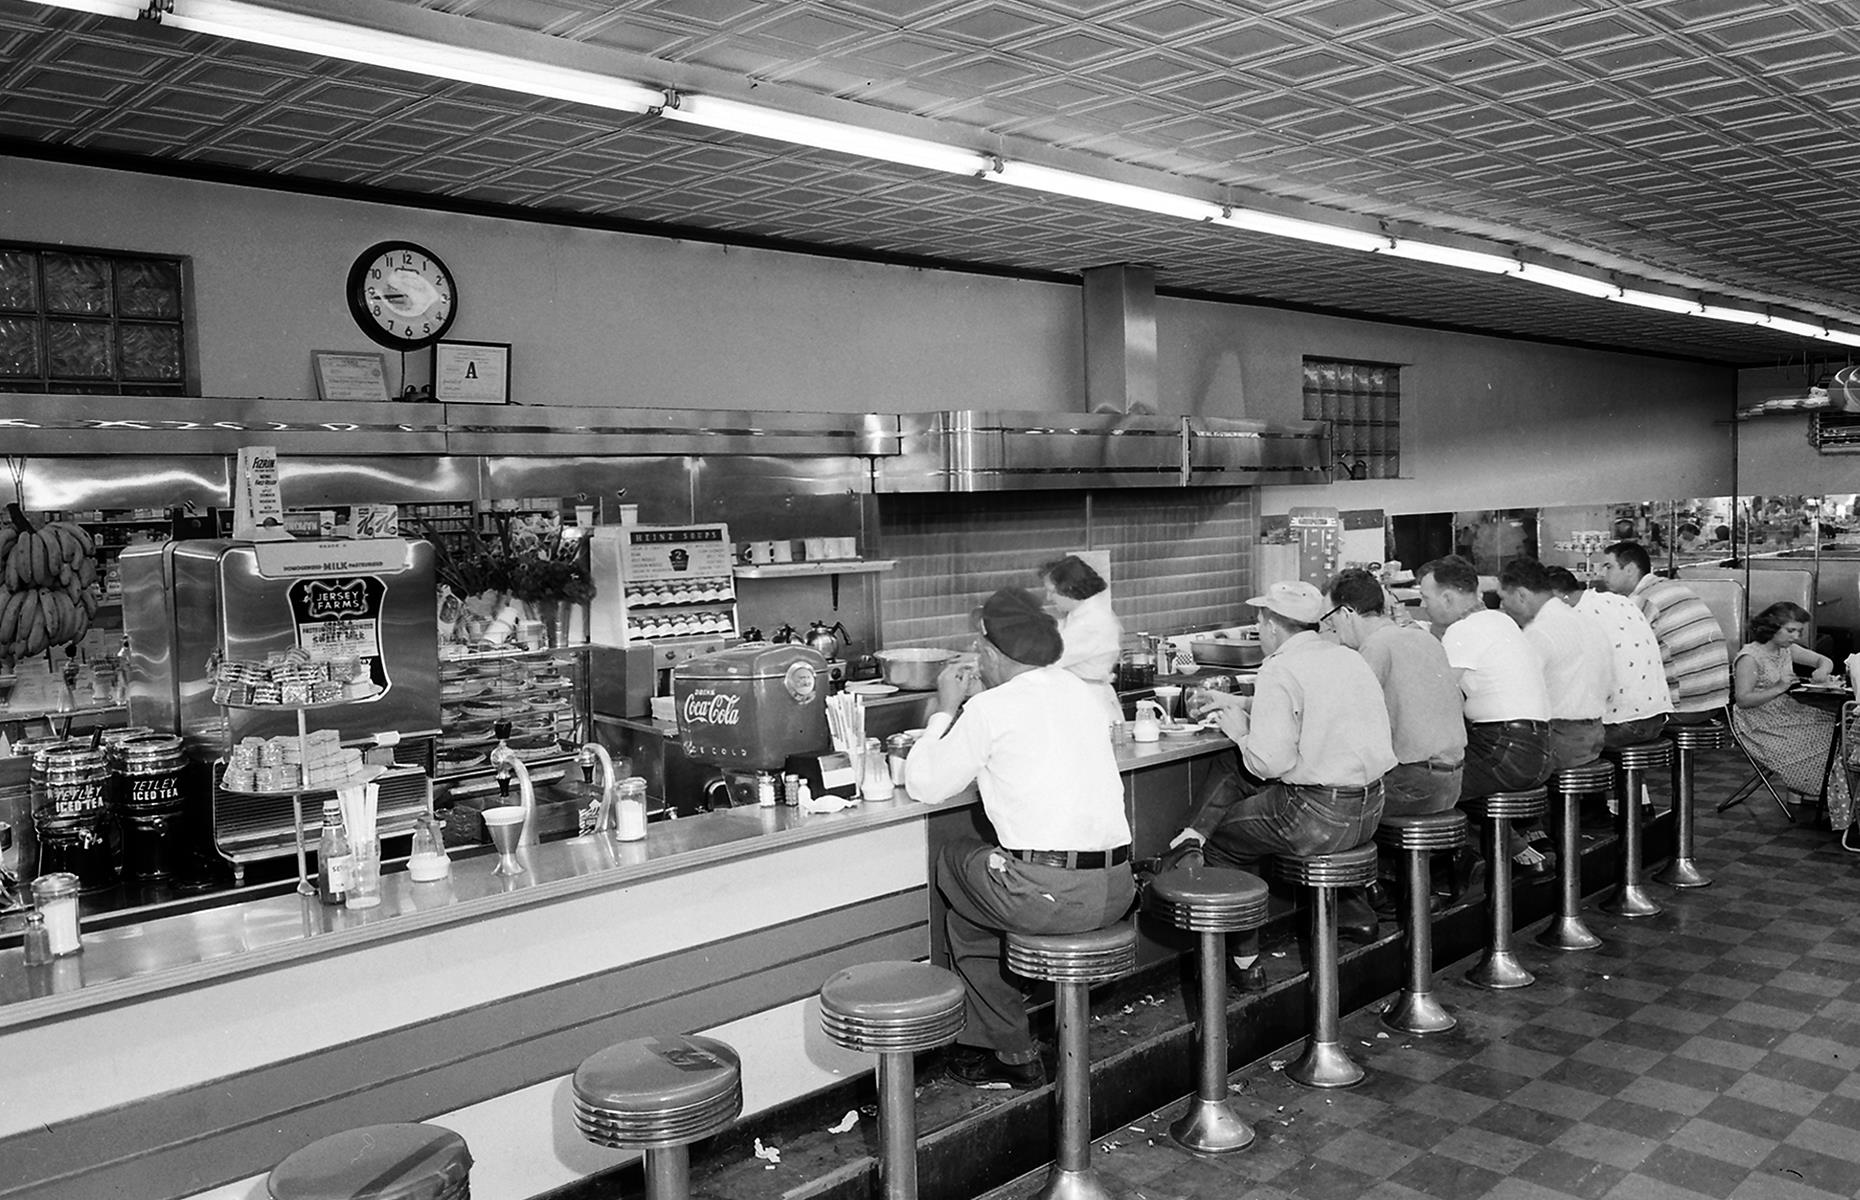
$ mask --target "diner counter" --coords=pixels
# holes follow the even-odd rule
[[[722,1036],[744,1055],[746,1113],[789,1102],[870,1069],[869,1057],[838,1050],[819,1035],[816,995],[821,980],[855,962],[926,958],[941,939],[933,861],[941,843],[982,823],[973,794],[936,806],[896,798],[826,814],[744,806],[651,824],[644,842],[620,843],[606,836],[547,843],[522,851],[524,875],[496,877],[489,849],[455,856],[449,880],[423,884],[390,872],[378,908],[351,911],[288,893],[86,931],[82,953],[28,969],[18,947],[0,953],[0,1050],[11,1084],[0,1096],[0,1156],[21,1169],[0,1180],[0,1199],[134,1194],[155,1199],[256,1200],[268,1165],[318,1135],[379,1120],[434,1120],[464,1134],[475,1153],[474,1196],[529,1198],[621,1163],[626,1157],[574,1137],[568,1081],[580,1059],[615,1040],[671,1030]],[[1206,733],[1116,748],[1141,857],[1163,846],[1226,738]]]

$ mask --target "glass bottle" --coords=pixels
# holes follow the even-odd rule
[[[437,818],[431,815],[422,815],[415,820],[407,869],[409,877],[415,882],[432,882],[446,878],[449,874],[450,862],[444,847],[443,831]]]
[[[318,845],[317,890],[319,898],[324,904],[339,905],[344,903],[354,865],[353,852],[344,827],[339,802],[333,799],[324,802],[321,832]]]

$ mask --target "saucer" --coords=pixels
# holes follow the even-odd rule
[[[900,690],[896,685],[873,681],[849,683],[845,685],[844,691],[861,696],[883,696],[895,694]]]

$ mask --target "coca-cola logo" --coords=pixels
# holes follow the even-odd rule
[[[309,582],[304,591],[305,614],[309,619],[318,620],[366,617],[369,613],[369,600],[366,582],[361,578],[331,584],[320,580]]]
[[[688,694],[682,707],[682,719],[687,723],[733,726],[738,723],[740,716],[740,697],[733,694],[721,694],[705,689]]]

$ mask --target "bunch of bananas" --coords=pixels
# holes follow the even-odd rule
[[[59,645],[74,644],[85,635],[98,606],[95,546],[89,533],[73,522],[54,521],[35,527],[14,504],[6,506],[11,522],[0,522],[0,658],[21,659]]]

